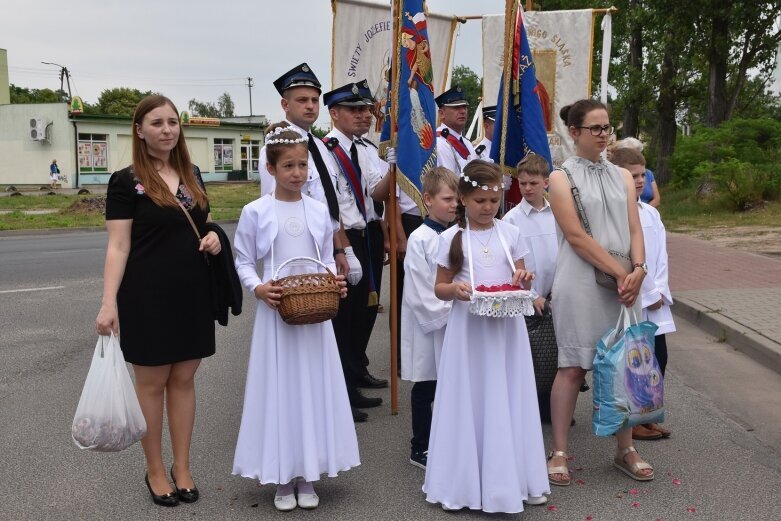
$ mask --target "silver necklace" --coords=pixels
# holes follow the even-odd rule
[[[477,234],[475,234],[475,238],[482,247],[482,251],[484,255],[488,254],[489,252],[489,248],[488,246],[492,237],[495,226],[494,226],[492,222],[492,225],[490,229],[491,231],[485,243],[484,243],[478,238]],[[479,230],[474,230],[477,231]]]

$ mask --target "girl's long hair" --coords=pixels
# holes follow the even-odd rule
[[[461,201],[462,197],[467,196],[480,189],[482,185],[494,186],[503,182],[502,170],[494,163],[477,159],[464,166],[463,175],[459,180],[459,198],[456,213],[456,221],[459,228],[451,242],[448,259],[450,266],[449,270],[454,274],[459,272],[463,267],[464,257],[461,237],[466,225],[465,207]],[[464,176],[469,177],[470,182],[465,181]],[[472,181],[477,183],[478,187],[472,186]]]
[[[156,159],[149,154],[145,141],[138,136],[137,129],[141,124],[146,114],[157,108],[169,105],[179,117],[178,111],[170,99],[161,95],[150,95],[141,100],[135,110],[132,125],[132,153],[134,174],[143,186],[146,194],[157,206],[177,206],[177,201],[163,180],[157,173],[155,165]],[[192,196],[194,203],[203,208],[207,206],[208,198],[198,181],[194,173],[183,130],[181,128],[177,143],[171,151],[169,161],[172,168],[178,173],[180,180]]]

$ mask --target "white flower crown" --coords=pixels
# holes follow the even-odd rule
[[[277,127],[266,135],[265,145],[288,144],[296,144],[308,142],[308,136],[302,135],[292,127],[288,126],[289,127]],[[301,137],[294,139],[278,138],[274,139],[274,136],[277,136],[285,132],[291,132],[299,135]]]
[[[487,185],[479,185],[479,189],[486,191],[493,190],[491,191],[497,192],[506,188],[503,182],[499,184],[491,186]],[[470,179],[467,175],[462,175],[462,179],[466,182],[470,184],[474,187],[478,187],[478,182]]]

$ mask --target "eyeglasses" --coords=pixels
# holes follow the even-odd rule
[[[603,132],[608,135],[612,135],[615,130],[614,126],[610,125],[606,125],[602,126],[598,125],[587,126],[580,126],[576,128],[588,129],[593,137],[600,136]]]

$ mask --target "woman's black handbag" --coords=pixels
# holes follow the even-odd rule
[[[558,368],[558,351],[552,316],[549,305],[547,300],[543,315],[525,316],[530,345],[538,395],[543,396],[550,394]]]

